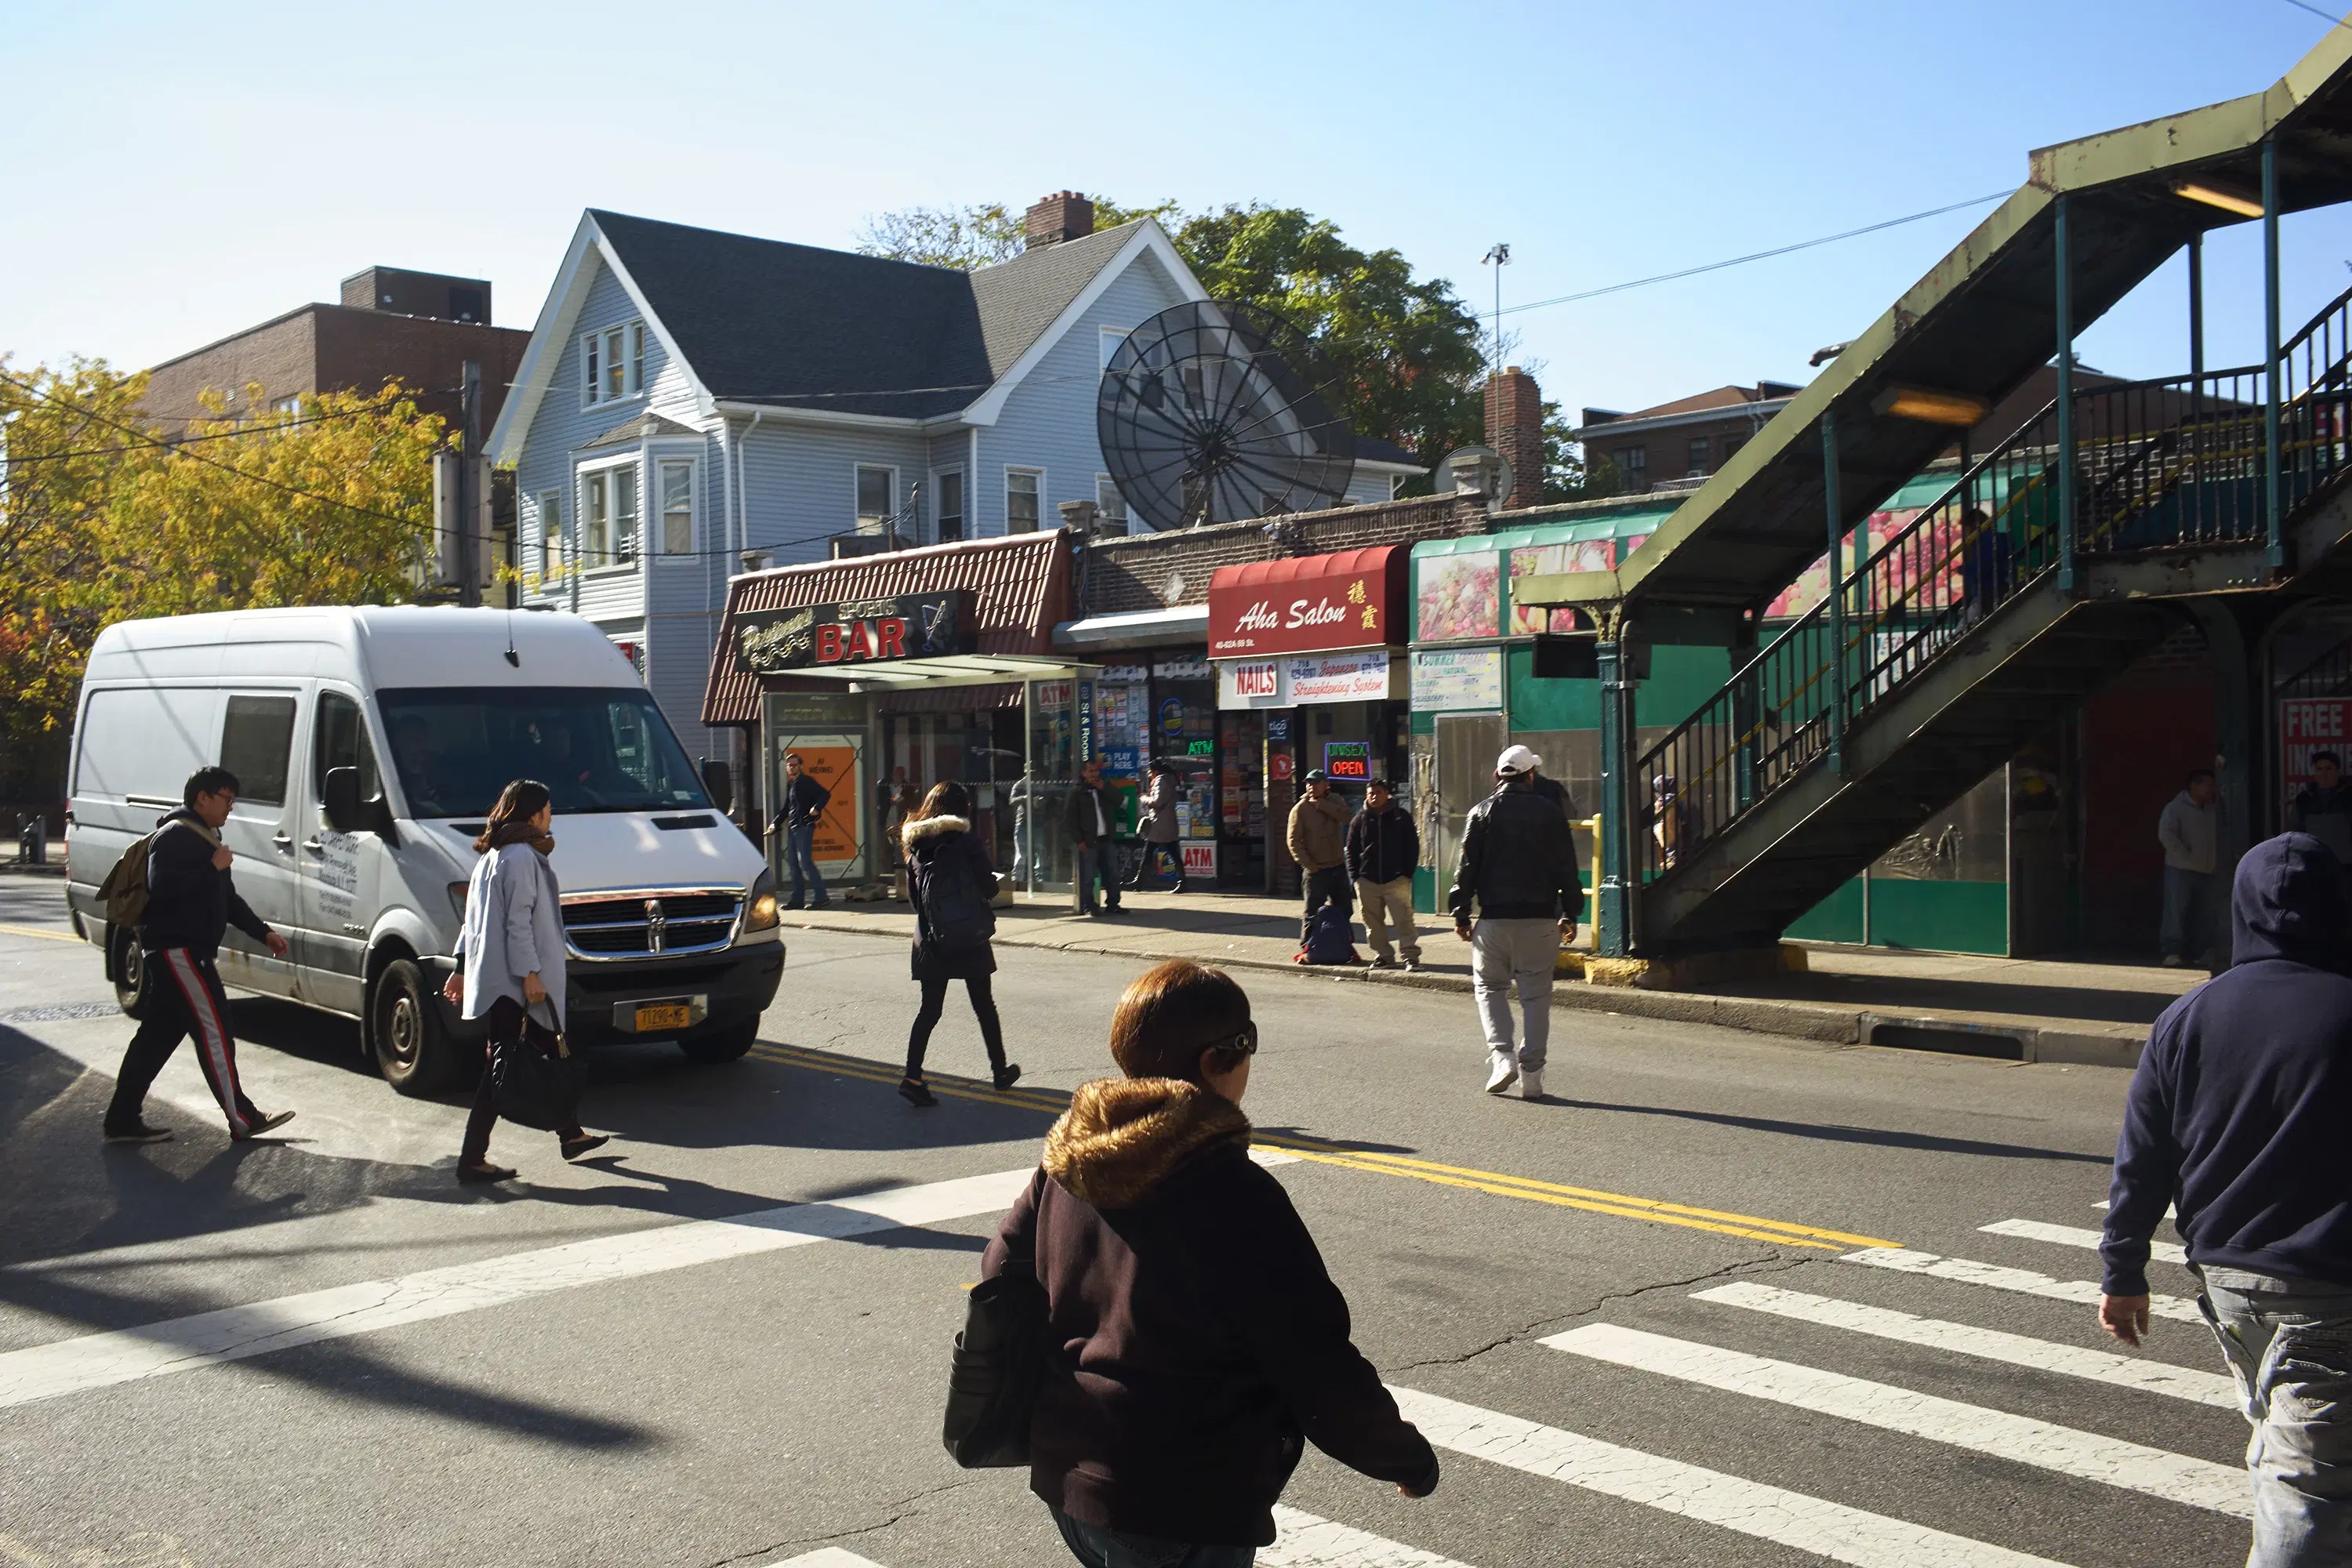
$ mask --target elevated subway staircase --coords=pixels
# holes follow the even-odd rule
[[[1655,954],[1765,943],[2114,678],[2180,624],[2172,598],[2220,592],[2273,591],[2328,566],[2352,535],[2347,407],[2352,405],[2352,290],[2285,344],[2280,357],[2278,479],[2284,563],[2271,562],[2265,367],[2084,391],[2074,395],[2071,485],[2056,402],[1954,479],[1948,490],[1843,575],[1843,601],[1827,597],[1741,663],[1730,682],[1639,759],[1629,783],[1635,809],[1650,813],[1631,849],[1635,891],[1630,924],[1635,952]]]

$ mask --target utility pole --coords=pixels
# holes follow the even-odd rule
[[[461,383],[462,460],[458,471],[458,604],[464,607],[478,607],[483,604],[482,559],[483,468],[479,459],[481,445],[480,367],[478,361],[469,360],[463,363]]]
[[[1497,243],[1490,248],[1481,262],[1494,266],[1494,347],[1489,374],[1491,377],[1501,370],[1504,351],[1499,320],[1500,310],[1500,285],[1502,268],[1510,262],[1510,246],[1507,243]]]

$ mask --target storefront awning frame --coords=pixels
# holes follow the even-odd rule
[[[811,679],[839,683],[853,692],[882,692],[1091,679],[1098,668],[1096,664],[1030,656],[997,654],[971,654],[918,658],[867,661],[793,668],[786,673],[794,679]]]

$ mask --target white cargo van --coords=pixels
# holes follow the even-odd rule
[[[68,899],[76,931],[101,949],[125,1012],[140,1012],[146,984],[133,933],[110,928],[96,889],[128,844],[179,804],[186,775],[216,762],[240,777],[242,792],[224,830],[240,895],[292,944],[281,961],[232,929],[218,963],[224,982],[243,991],[285,997],[361,1020],[362,1043],[395,1089],[420,1094],[446,1086],[478,1058],[480,1035],[438,996],[460,926],[474,837],[506,782],[532,776],[551,789],[568,955],[567,1021],[572,1039],[671,1038],[698,1060],[731,1060],[748,1051],[784,964],[777,898],[763,855],[725,816],[724,780],[700,778],[624,654],[590,623],[561,614],[420,607],[239,611],[118,624],[100,635],[89,661],[72,742]]]

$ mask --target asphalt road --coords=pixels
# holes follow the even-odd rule
[[[1133,963],[1030,951],[1005,952],[998,987],[1025,1094],[967,1090],[918,1113],[888,1087],[915,998],[898,942],[802,932],[753,1058],[703,1068],[655,1044],[597,1058],[587,1121],[617,1135],[608,1157],[567,1168],[548,1136],[502,1127],[494,1152],[523,1171],[509,1191],[457,1188],[451,1177],[463,1107],[397,1098],[360,1060],[352,1026],[269,1002],[236,1005],[247,1088],[261,1106],[299,1110],[278,1141],[233,1149],[184,1050],[150,1103],[175,1142],[107,1150],[97,1125],[124,1039],[93,951],[61,941],[55,884],[0,880],[0,1563],[44,1565],[600,1564],[1049,1565],[1067,1559],[1020,1474],[957,1470],[937,1440],[947,1351],[984,1239],[1068,1089],[1108,1069],[1104,1026]],[[1286,1540],[1261,1562],[1341,1568],[1728,1563],[2221,1564],[2244,1556],[2243,1430],[2202,1327],[2162,1319],[2146,1356],[2112,1358],[2081,1295],[2125,1079],[2120,1073],[1843,1048],[1582,1013],[1558,1016],[1547,1104],[1488,1098],[1466,998],[1250,974],[1264,1043],[1245,1107],[1355,1310],[1358,1341],[1443,1449],[1442,1489],[1412,1502],[1311,1452],[1288,1491]],[[959,995],[932,1048],[935,1085],[985,1066]],[[2157,1289],[2187,1295],[2187,1274],[2159,1264]]]

